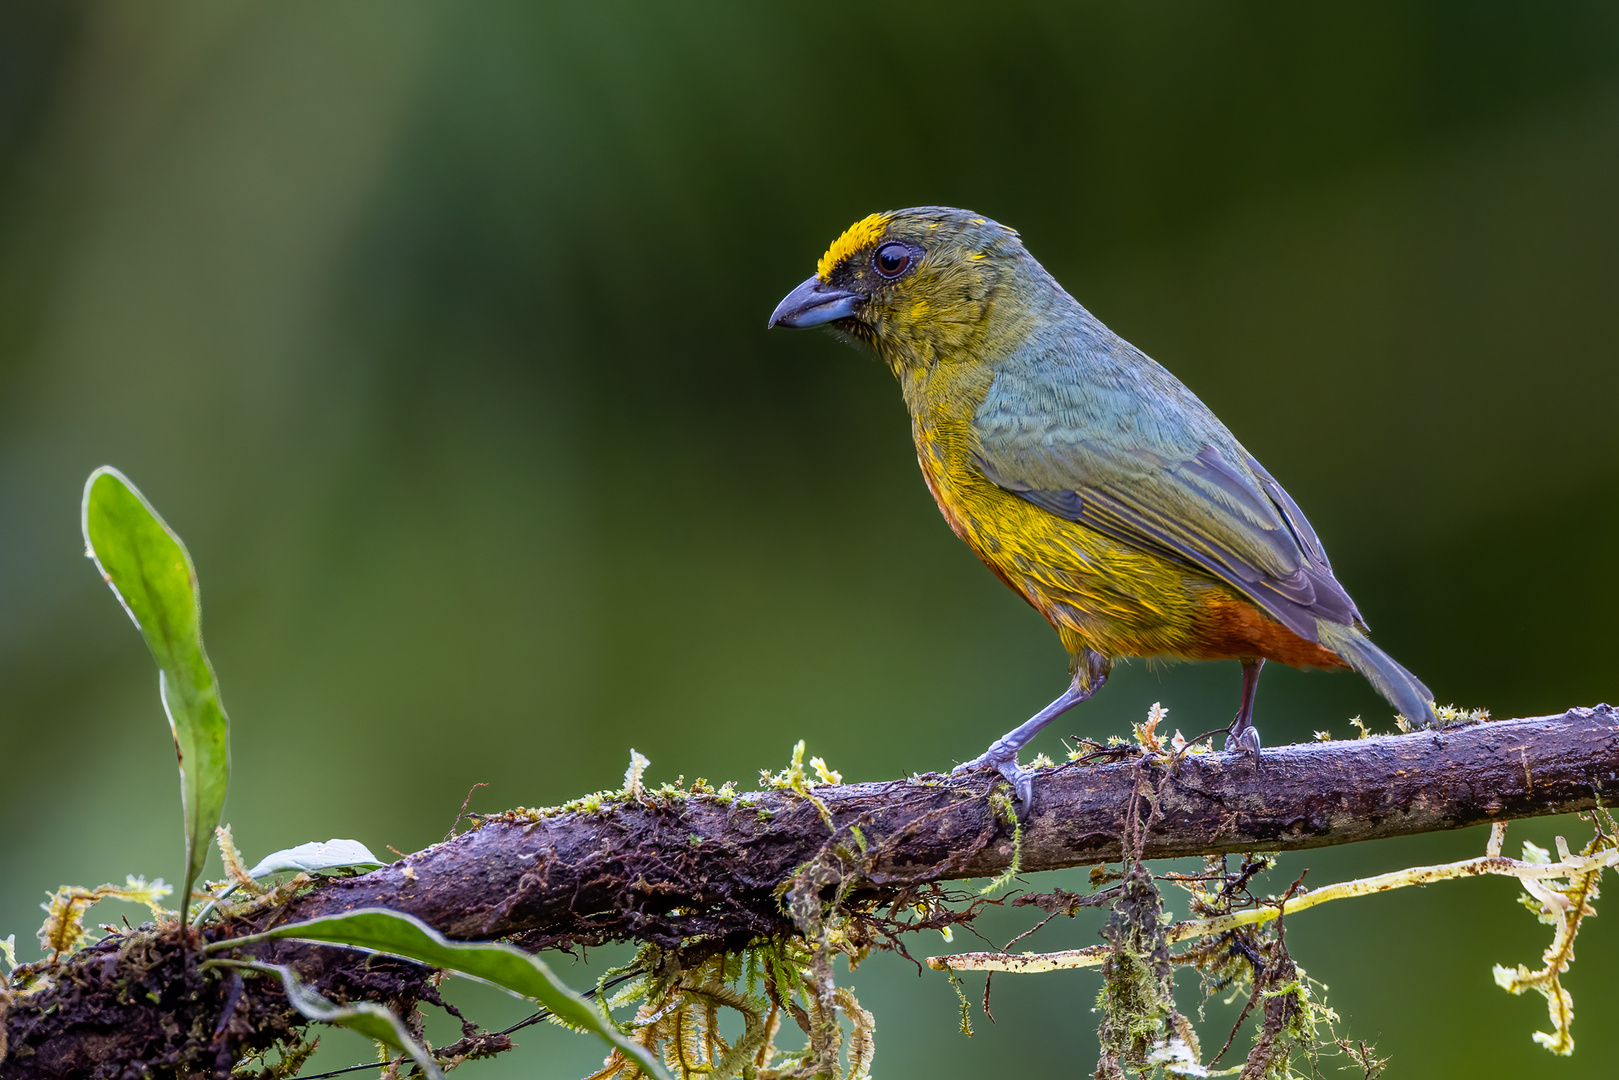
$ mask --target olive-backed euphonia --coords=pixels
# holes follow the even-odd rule
[[[1026,250],[1016,232],[982,216],[952,208],[924,207],[870,215],[835,239],[811,276],[781,301],[769,326],[828,326],[871,347],[901,383],[924,478],[949,525],[996,575],[1046,617],[1071,655],[1071,685],[1061,696],[962,768],[993,765],[1028,804],[1032,782],[1016,756],[1041,728],[1100,689],[1116,656],[1241,660],[1243,676],[1241,703],[1229,730],[1228,747],[1258,753],[1260,740],[1251,720],[1259,670],[1267,658],[1297,667],[1356,670],[1410,721],[1435,723],[1433,696],[1419,680],[1368,640],[1366,623],[1333,574],[1320,541],[1295,502],[1201,401],[1167,370],[1115,334],[1070,296]]]

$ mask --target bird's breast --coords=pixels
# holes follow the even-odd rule
[[[984,523],[975,518],[975,512],[991,493],[985,488],[995,488],[972,463],[979,449],[975,415],[992,382],[992,373],[983,365],[961,363],[936,365],[927,370],[907,373],[900,379],[910,414],[919,463],[929,490],[954,532],[981,553],[980,542],[987,537]]]
[[[912,407],[913,434],[920,467],[929,490],[951,529],[1005,582],[1037,608],[1046,611],[1046,598],[1029,575],[1054,562],[1079,572],[1090,566],[1092,555],[1084,541],[1103,538],[1094,533],[1082,539],[1057,537],[1056,531],[1072,531],[1076,528],[1047,514],[989,480],[977,464],[981,451],[979,432],[974,417],[985,387],[961,386],[968,380],[960,378],[954,386],[933,385],[934,395],[922,400],[907,394]]]

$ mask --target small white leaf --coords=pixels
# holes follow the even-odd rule
[[[361,843],[355,840],[335,838],[325,842],[310,842],[272,853],[247,872],[256,880],[281,871],[312,872],[352,867],[378,867],[384,865]]]

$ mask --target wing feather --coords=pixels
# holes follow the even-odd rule
[[[1007,418],[1017,401],[1004,392],[980,424],[981,448],[975,462],[989,481],[1056,516],[1089,527],[1125,544],[1206,572],[1242,593],[1304,639],[1319,641],[1318,618],[1363,629],[1364,623],[1349,596],[1334,577],[1319,540],[1295,502],[1194,396],[1158,366],[1136,354],[1171,384],[1170,416],[1140,416],[1140,389],[1112,383],[1098,388],[1101,407],[1081,400],[1084,390],[1046,384],[1042,397],[1068,407],[1063,425],[1030,423],[1025,415]],[[1200,444],[1185,442],[1186,431],[1206,431],[1212,438]],[[1024,374],[1010,390],[1014,394],[1030,381]]]

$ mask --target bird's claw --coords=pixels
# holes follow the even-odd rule
[[[1229,752],[1239,752],[1257,758],[1261,748],[1261,741],[1258,729],[1252,726],[1247,726],[1238,731],[1229,733],[1225,749]]]
[[[953,775],[969,772],[985,766],[993,767],[1013,788],[1019,814],[1026,812],[1032,804],[1032,773],[1019,766],[1015,752],[998,754],[992,750],[953,769]]]

